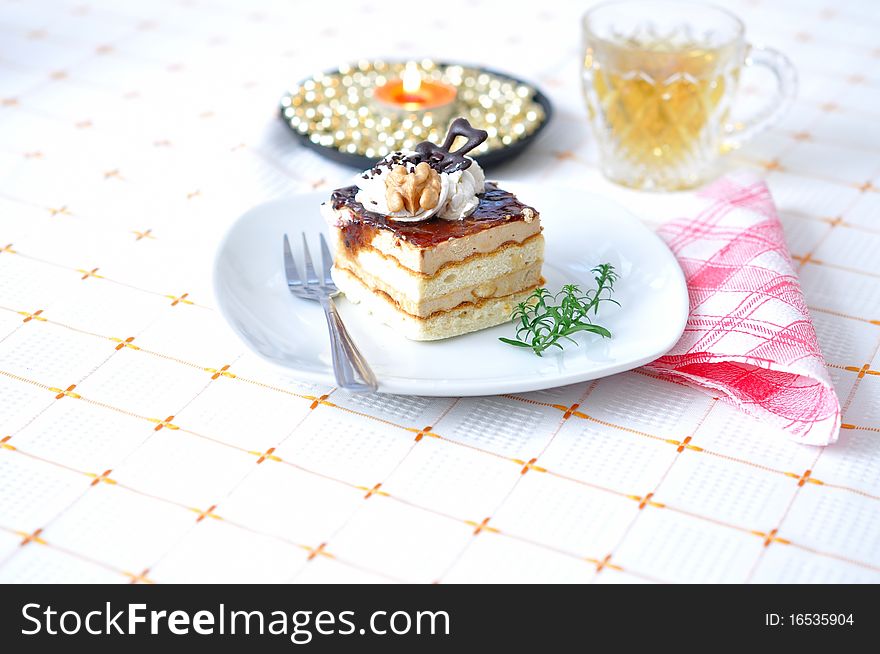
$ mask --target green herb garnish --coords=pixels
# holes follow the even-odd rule
[[[545,288],[537,288],[525,301],[518,304],[511,317],[517,326],[516,339],[500,338],[502,342],[518,347],[531,348],[537,356],[542,356],[542,352],[551,347],[563,349],[562,338],[577,344],[571,336],[579,332],[591,332],[610,339],[612,333],[605,328],[592,322],[589,317],[591,311],[595,317],[602,302],[620,303],[611,298],[618,275],[611,264],[605,263],[592,269],[597,287],[584,293],[579,286],[571,284],[563,286],[561,290],[554,295]]]

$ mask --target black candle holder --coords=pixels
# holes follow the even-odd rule
[[[333,161],[361,169],[368,168],[392,151],[411,148],[422,141],[442,142],[450,121],[459,116],[466,117],[473,126],[487,131],[490,137],[471,154],[485,168],[519,156],[548,124],[553,112],[549,99],[533,85],[510,75],[480,67],[426,60],[418,62],[371,60],[347,65],[304,79],[281,98],[280,117],[301,143]],[[454,86],[457,90],[455,106],[440,118],[430,111],[412,112],[386,110],[372,100],[375,88],[401,75],[407,65],[418,65],[422,77]]]

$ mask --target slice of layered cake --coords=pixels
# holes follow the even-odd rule
[[[412,152],[394,152],[358,178],[358,184],[335,190],[322,209],[330,224],[335,243],[333,279],[351,301],[362,304],[372,314],[408,338],[415,340],[436,340],[471,332],[509,321],[513,308],[544,282],[541,273],[544,245],[538,212],[518,200],[513,194],[485,181],[479,164],[465,154],[487,137],[484,131],[474,129],[463,119],[455,120],[442,147],[425,141]],[[457,137],[465,137],[465,145],[451,153],[450,148]]]

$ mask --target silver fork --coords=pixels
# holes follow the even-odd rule
[[[333,369],[338,387],[355,392],[375,392],[378,386],[375,376],[349,335],[338,313],[333,298],[339,292],[331,277],[332,258],[323,234],[320,235],[322,274],[320,278],[316,274],[310,254],[305,233],[302,236],[305,265],[305,283],[300,277],[297,266],[292,254],[287,234],[284,235],[283,243],[285,271],[289,290],[294,296],[319,302],[324,310],[330,336]]]

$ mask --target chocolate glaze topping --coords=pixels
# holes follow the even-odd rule
[[[342,232],[347,249],[354,250],[370,243],[377,230],[384,229],[419,248],[427,248],[450,239],[468,236],[510,221],[525,220],[524,210],[529,209],[537,215],[536,211],[520,202],[512,193],[498,188],[496,184],[487,182],[476,210],[467,218],[460,220],[444,220],[435,216],[423,222],[397,222],[383,214],[371,211],[355,200],[358,186],[343,187],[332,192],[330,201],[333,210],[348,209],[352,215],[352,220],[343,227]]]

